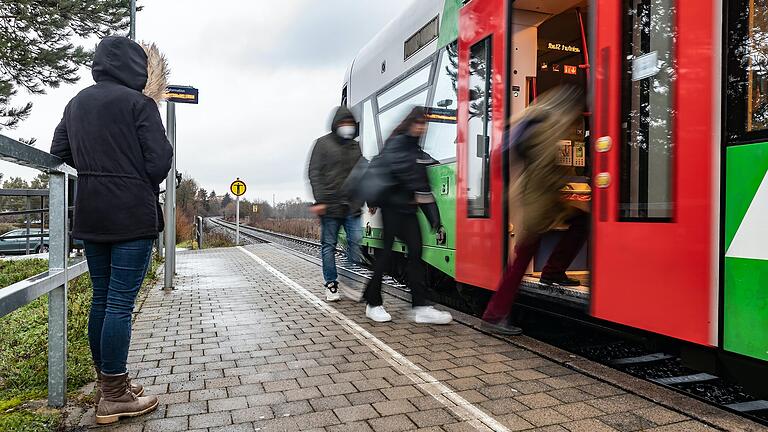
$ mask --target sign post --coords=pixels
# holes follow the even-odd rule
[[[239,204],[240,196],[244,195],[247,189],[246,184],[238,178],[230,185],[230,190],[236,197],[236,245],[240,246],[240,229]]]
[[[170,171],[166,179],[166,185],[164,209],[165,217],[165,245],[164,288],[172,290],[176,267],[175,261],[176,241],[176,120],[175,103],[182,103],[198,104],[198,90],[192,87],[182,86],[168,86],[164,97],[167,102],[167,111],[166,126],[168,139],[173,149],[173,157]]]

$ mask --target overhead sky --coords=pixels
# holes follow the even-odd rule
[[[181,85],[192,85],[200,89],[200,105],[177,105],[178,170],[195,178],[202,187],[223,194],[236,176],[248,183],[246,198],[271,200],[274,193],[277,201],[298,197],[310,200],[311,194],[306,183],[305,164],[314,139],[327,132],[330,109],[339,104],[343,78],[348,66],[360,48],[414,0],[284,0],[280,1],[226,0],[170,0],[156,1],[138,0],[144,8],[137,18],[137,39],[155,42],[168,57],[172,71],[171,83]],[[29,100],[35,103],[33,115],[17,129],[1,131],[11,137],[38,138],[37,148],[49,150],[53,131],[68,100],[83,88],[92,84],[89,70],[83,69],[80,83],[51,90],[44,96],[19,95],[16,104]],[[6,176],[34,177],[36,172],[2,162],[0,170]]]

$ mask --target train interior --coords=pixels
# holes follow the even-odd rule
[[[580,86],[587,95],[590,76],[588,41],[588,2],[584,0],[518,0],[513,3],[511,26],[512,66],[510,104],[512,115],[533,102],[537,96],[559,85],[567,84]],[[578,286],[542,283],[540,278],[547,261],[569,226],[561,225],[543,235],[538,252],[530,266],[523,287],[528,294],[556,298],[577,304],[588,305],[590,288],[589,239],[582,247],[568,269],[567,276],[580,282]],[[589,152],[588,151],[590,115],[585,105],[584,112],[560,140],[561,151],[559,163],[567,170],[569,183],[563,191],[563,199],[576,211],[589,212],[591,201]],[[510,255],[513,256],[514,240],[514,227],[510,222]],[[509,214],[511,219],[515,211],[515,203],[510,202]],[[511,180],[517,175],[512,162]]]

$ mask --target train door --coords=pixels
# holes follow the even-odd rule
[[[719,155],[719,114],[717,110],[719,25],[712,2],[688,2],[680,0],[596,0],[594,11],[596,15],[593,56],[595,124],[592,143],[595,157],[593,211],[593,282],[591,298],[592,313],[597,317],[696,343],[713,345],[717,343]]]
[[[591,77],[588,25],[589,5],[588,0],[516,0],[512,5],[509,29],[511,41],[511,72],[508,90],[511,117],[524,110],[541,95],[557,87],[565,85],[580,88],[586,95]],[[569,228],[565,223],[542,234],[539,249],[532,262],[522,288],[524,292],[536,295],[541,295],[579,307],[587,307],[589,299],[589,272],[588,245],[584,245],[576,254],[567,270],[568,277],[580,283],[557,284],[547,280],[548,285],[540,283],[539,277]],[[582,211],[580,219],[571,219],[573,230],[586,230],[591,198],[589,156],[586,150],[590,132],[591,115],[585,103],[582,115],[557,139],[560,147],[559,162],[568,177],[568,184],[562,191],[562,198],[572,206]],[[517,202],[510,200],[509,209],[511,239],[508,251],[512,254],[516,236],[514,224],[521,210]],[[514,181],[522,168],[513,155],[510,165],[510,181]]]
[[[501,147],[505,115],[504,78],[506,74],[506,44],[507,0],[484,0],[468,2],[461,10],[459,18],[458,131],[456,229],[456,281],[483,288],[494,288],[501,273],[505,258],[504,249],[505,220],[503,207],[505,190]]]

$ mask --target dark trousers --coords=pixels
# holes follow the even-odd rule
[[[377,258],[373,275],[367,286],[363,297],[369,306],[381,306],[383,302],[381,291],[381,285],[383,274],[390,266],[393,252],[392,248],[396,236],[406,244],[408,250],[407,275],[412,298],[412,306],[426,306],[425,295],[425,276],[426,270],[425,265],[421,258],[422,248],[421,234],[417,217],[415,213],[405,213],[383,208],[381,209],[383,221],[383,239],[384,243],[382,252]]]
[[[492,297],[483,315],[483,320],[491,322],[499,322],[507,318],[519,291],[519,288],[528,266],[539,248],[540,236],[532,235],[515,245],[513,262],[507,265],[497,290]],[[588,213],[580,211],[578,215],[569,220],[569,227],[558,243],[542,271],[542,277],[549,277],[563,276],[567,268],[575,258],[588,238],[590,217]]]
[[[88,325],[89,342],[94,365],[104,373],[112,375],[125,373],[131,335],[131,321],[135,300],[147,271],[151,256],[153,243],[151,239],[113,243],[101,243],[85,242],[85,251],[93,287],[93,296]]]

